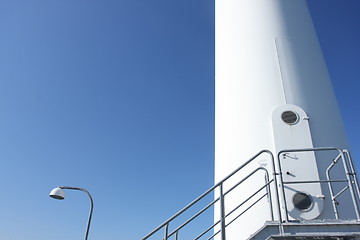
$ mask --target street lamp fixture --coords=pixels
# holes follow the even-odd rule
[[[64,189],[77,190],[79,190],[85,192],[88,196],[90,200],[90,209],[89,213],[88,222],[86,230],[85,239],[86,240],[88,239],[88,235],[91,221],[93,209],[93,200],[89,192],[86,190],[82,188],[73,187],[65,186],[60,186],[58,187],[53,189],[50,193],[50,197],[55,198],[53,199],[64,200],[65,198],[65,193]]]

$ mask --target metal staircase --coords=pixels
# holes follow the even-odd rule
[[[162,240],[217,239],[226,240],[226,230],[251,209],[261,202],[267,202],[270,217],[259,230],[249,237],[249,240],[284,239],[310,240],[315,239],[320,240],[360,240],[360,214],[359,210],[360,196],[360,191],[353,163],[349,151],[332,147],[327,148],[291,149],[280,151],[275,159],[271,151],[267,150],[261,151],[247,161],[184,208],[148,234],[141,240]],[[297,220],[290,217],[286,206],[285,187],[295,184],[311,184],[320,183],[328,187],[329,196],[323,196],[331,199],[334,217],[330,219],[312,220]],[[325,173],[326,179],[310,181],[283,181],[280,159],[287,154],[296,152],[328,152],[336,154],[329,160],[330,164]],[[225,197],[229,195],[245,182],[253,178],[257,178],[265,183],[248,195],[234,207],[230,209],[226,206]],[[338,206],[340,199],[345,193],[350,195],[354,211],[354,219],[349,220],[341,219],[341,212]],[[341,162],[344,173],[344,179],[332,179],[331,174],[332,169]],[[267,158],[267,163],[244,173],[244,169],[250,166],[255,160]],[[213,219],[213,211],[218,211],[219,218]],[[338,184],[344,184],[339,191]]]

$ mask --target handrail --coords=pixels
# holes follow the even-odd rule
[[[220,192],[225,181],[226,181],[258,157],[264,153],[269,154],[272,162],[274,174],[274,179],[270,181],[275,183],[274,189],[277,191],[276,185],[275,172],[274,158],[272,153],[268,150],[262,150],[255,155],[236,169],[212,187],[206,191],[181,210],[175,214],[144,237],[140,240],[145,240],[149,238],[156,233],[161,229],[165,227],[164,240],[166,240],[170,237],[178,232],[182,228],[202,213],[211,206],[220,200],[221,203],[222,199],[228,193],[236,187],[234,187],[224,193],[220,193],[220,197],[216,199],[201,210],[183,224],[170,233],[168,233],[168,229],[169,223],[178,217],[187,210],[193,206],[206,196],[212,192],[217,188],[220,187]],[[226,239],[225,234],[225,212],[220,202],[220,208],[222,208],[221,214],[223,215],[220,221],[222,225],[221,230],[222,228],[222,239],[224,240]],[[245,181],[251,175],[258,171],[260,169],[267,171],[265,168],[260,168],[255,170],[248,175],[243,179],[239,182]],[[268,173],[266,173],[266,179],[268,179]],[[240,183],[237,183],[237,187]],[[214,228],[217,225],[213,225]],[[272,201],[269,202],[272,203]]]
[[[332,202],[333,207],[336,219],[339,219],[339,214],[337,208],[337,203],[336,198],[346,191],[348,189],[350,190],[357,218],[357,220],[360,220],[360,214],[359,210],[358,201],[355,195],[355,193],[353,189],[353,185],[354,183],[356,189],[358,200],[360,197],[360,192],[358,183],[352,160],[349,151],[345,149],[346,150],[341,150],[341,152],[333,161],[329,166],[326,171],[326,175],[328,180],[331,180],[330,171],[338,162],[341,158],[342,159],[343,165],[346,172],[348,186],[347,186],[334,195],[333,189],[331,183],[335,181],[329,181],[328,185],[330,191]]]
[[[350,152],[346,149],[344,150],[343,151],[348,160],[350,166],[351,174],[352,177],[355,185],[355,187],[357,191],[357,195],[360,200],[360,190],[358,181],[356,172],[354,166],[351,156]]]
[[[277,157],[278,162],[279,166],[280,176],[280,188],[282,192],[282,196],[284,203],[284,205],[287,206],[286,201],[284,188],[284,184],[307,183],[318,183],[327,182],[332,200],[335,217],[336,219],[340,219],[339,218],[336,201],[336,197],[337,197],[348,189],[352,198],[353,203],[357,220],[360,220],[360,215],[358,203],[354,190],[353,181],[357,190],[358,195],[358,199],[360,199],[360,192],[357,181],[356,175],[350,155],[348,150],[342,150],[338,148],[334,147],[323,147],[321,148],[314,148],[292,149],[288,149],[279,151]],[[338,151],[339,155],[334,159],[330,165],[326,170],[326,174],[327,180],[306,181],[288,182],[284,182],[281,174],[281,170],[280,155],[284,153],[295,152],[316,152],[319,151]],[[341,158],[346,176],[346,180],[331,180],[330,171]],[[338,193],[334,194],[331,182],[347,182],[347,186]],[[288,222],[288,211],[285,206],[285,214],[285,215]],[[345,157],[346,154],[348,158]]]
[[[328,181],[328,187],[330,192],[332,204],[336,220],[337,219],[339,219],[339,214],[337,209],[337,205],[336,196],[335,196],[333,188],[331,183],[332,179],[331,181],[330,171],[335,165],[341,157],[340,153],[332,162],[326,170],[326,176]],[[346,181],[347,183],[347,180]]]
[[[328,184],[336,220],[339,218],[338,211],[336,204],[336,198],[348,190],[352,198],[357,218],[360,221],[360,214],[358,204],[360,200],[360,189],[353,163],[349,151],[340,149],[335,147],[325,147],[323,148],[284,149],[278,152],[277,157],[277,164],[275,164],[274,156],[270,150],[263,150],[259,152],[228,175],[212,187],[206,191],[147,235],[140,240],[147,240],[162,229],[164,230],[163,236],[162,240],[167,240],[172,237],[177,240],[180,231],[191,222],[216,204],[219,204],[220,212],[220,219],[215,221],[194,239],[197,240],[203,237],[218,226],[218,229],[207,240],[213,239],[216,235],[221,234],[221,239],[226,240],[226,233],[225,229],[265,197],[268,197],[271,220],[277,223],[279,227],[279,235],[284,236],[283,217],[285,217],[285,222],[289,222],[289,215],[287,207],[285,192],[285,185],[290,184],[299,184],[322,183]],[[336,151],[339,153],[326,170],[326,176],[327,180],[284,181],[282,176],[280,156],[285,153],[296,152],[317,152],[319,151]],[[225,214],[225,196],[254,175],[259,171],[263,171],[265,175],[265,184],[248,195],[244,196],[244,200]],[[248,165],[262,154],[268,154],[271,159],[271,166],[267,167],[258,167],[251,171],[231,185],[228,189],[224,191],[224,183],[242,169]],[[174,230],[169,231],[169,225],[182,214],[217,189],[221,190],[219,196],[215,198],[182,223],[177,226]],[[331,179],[330,172],[333,167],[340,161],[343,163],[346,179]],[[332,187],[332,183],[339,183],[343,182],[348,184],[335,195]],[[267,190],[259,197],[253,201],[254,197],[259,195],[265,189]],[[229,216],[234,214],[237,211],[236,215],[231,217],[228,223],[226,221]],[[277,219],[274,218],[274,207],[277,211]],[[272,167],[272,177],[269,176],[269,171]],[[276,202],[273,202],[273,198],[272,193],[274,193]],[[243,207],[240,213],[237,212]],[[247,204],[251,200],[249,204]]]

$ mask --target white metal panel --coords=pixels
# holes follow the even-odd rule
[[[272,118],[274,135],[275,150],[278,152],[285,149],[292,149],[313,148],[311,133],[309,125],[309,118],[303,109],[294,105],[287,104],[277,107],[273,112]],[[310,184],[289,184],[285,186],[286,207],[290,216],[294,219],[304,219],[308,220],[313,219],[319,216],[323,210],[324,204],[322,197],[323,195],[320,183],[312,183]],[[280,158],[281,169],[284,182],[307,181],[319,181],[320,179],[315,154],[314,152],[299,152],[295,153],[284,153]],[[294,206],[293,199],[294,195],[298,192],[302,192],[311,196],[312,203],[309,208],[300,210]],[[282,115],[285,112],[293,112],[298,119],[291,124],[284,122]]]

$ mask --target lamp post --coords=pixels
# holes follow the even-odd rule
[[[65,198],[65,194],[64,189],[79,190],[85,192],[88,196],[90,200],[90,209],[89,214],[87,227],[85,236],[85,240],[87,240],[92,216],[93,208],[93,200],[89,192],[86,190],[82,188],[65,186],[60,186],[58,187],[53,189],[50,193],[50,197],[55,198],[53,199],[64,200]]]

